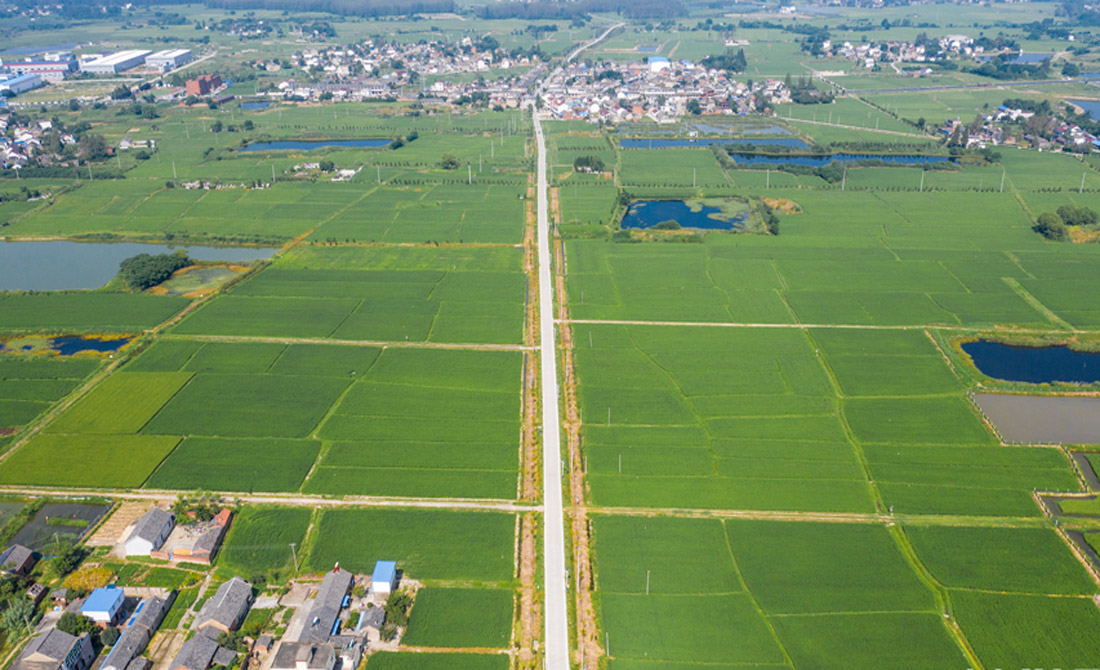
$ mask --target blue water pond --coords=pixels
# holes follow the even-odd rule
[[[621,223],[622,229],[649,229],[664,221],[676,221],[681,227],[712,230],[724,230],[743,229],[747,217],[744,213],[725,220],[711,215],[724,216],[720,208],[702,205],[698,211],[693,211],[683,200],[638,200],[631,204]]]
[[[1100,353],[1093,353],[1074,351],[1065,346],[1031,347],[1012,346],[987,340],[963,343],[962,348],[971,358],[978,369],[987,376],[1007,381],[1033,383],[1065,382],[1070,383],[1091,383],[1100,382]]]
[[[270,101],[249,101],[240,103],[240,109],[251,110],[260,110],[265,109],[274,103]]]

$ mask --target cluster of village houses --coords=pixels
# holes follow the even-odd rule
[[[319,79],[315,81],[291,77],[279,83],[271,95],[315,99],[327,94],[338,100],[355,100],[424,95],[451,102],[476,93],[488,97],[492,104],[515,108],[541,71],[542,61],[535,55],[515,55],[495,45],[475,42],[468,37],[455,44],[436,41],[417,43],[377,43],[370,41],[337,48],[307,49],[291,56],[289,64],[258,60],[253,66],[272,73],[295,68]],[[479,77],[471,81],[454,81],[454,75],[484,75],[491,70],[497,75],[487,80]],[[425,84],[425,77],[440,78],[429,86]]]
[[[277,640],[265,634],[243,640],[252,656],[269,670],[355,670],[370,645],[382,645],[380,632],[385,622],[384,602],[398,586],[399,574],[393,561],[378,561],[371,576],[353,574],[337,566],[309,587],[309,593],[297,605],[283,635]],[[175,590],[108,586],[95,589],[84,598],[71,598],[68,588],[48,593],[53,608],[9,669],[14,670],[90,670],[98,659],[89,633],[73,635],[55,627],[62,612],[77,613],[92,620],[99,628],[115,627],[121,634],[98,665],[98,670],[152,670],[153,660],[143,655],[177,598]],[[188,636],[164,670],[205,670],[215,666],[232,667],[238,659],[238,651],[218,643],[221,636],[238,630],[257,601],[252,585],[238,576],[221,583],[194,616]],[[116,551],[127,557],[148,557],[208,565],[221,544],[233,514],[226,508],[206,522],[177,524],[174,514],[155,506],[127,528]],[[0,566],[6,573],[29,576],[37,560],[34,551],[15,544],[0,554]],[[35,583],[26,594],[37,604],[48,596],[44,588]],[[275,596],[261,596],[269,608],[281,603]]]
[[[49,153],[44,147],[47,137],[53,129],[53,122],[47,118],[31,121],[24,125],[14,123],[11,116],[0,116],[0,168],[21,168],[37,157],[45,156]],[[70,133],[61,133],[58,139],[62,145],[75,144],[76,140]]]
[[[722,114],[746,114],[760,110],[759,102],[766,100],[770,105],[790,102],[790,91],[782,80],[773,79],[741,82],[728,75],[726,70],[710,68],[684,60],[673,61],[659,56],[651,56],[644,62],[575,63],[565,68],[548,82],[546,89],[547,110],[559,119],[615,122],[651,119],[660,122],[673,122],[689,111],[689,103],[695,100],[701,113]]]
[[[1043,128],[1028,128],[1027,122],[1036,116],[1034,112],[1002,105],[994,113],[980,115],[981,123],[979,128],[973,121],[969,123],[957,118],[947,121],[938,128],[941,135],[949,138],[961,129],[966,128],[967,147],[985,148],[989,146],[1023,146],[1044,149],[1063,149],[1075,152],[1100,150],[1100,137],[1071,122],[1057,118],[1050,118]]]

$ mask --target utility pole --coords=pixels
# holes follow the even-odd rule
[[[1004,189],[1004,185],[1006,173],[1006,170],[1003,169],[1002,174],[1002,178],[1000,188],[1000,192],[1003,193]]]
[[[766,173],[766,189],[770,189],[770,168],[767,168]]]
[[[845,164],[843,175],[842,178],[842,190],[843,192],[846,188],[846,176],[847,168]]]
[[[1079,193],[1083,193],[1083,188],[1087,171],[1083,172],[1080,186],[1079,191]]]
[[[696,188],[696,172],[697,172],[696,168],[693,168],[693,189]]]
[[[472,166],[469,162],[468,165],[468,185],[472,185]]]
[[[175,161],[172,161],[173,173],[173,179],[174,181],[178,179],[176,170],[176,166]]]
[[[920,192],[923,192],[924,181],[925,177],[925,173],[923,169],[922,168],[921,175],[920,188]]]
[[[377,175],[377,181],[380,185],[381,182],[380,171],[380,165],[376,165]]]

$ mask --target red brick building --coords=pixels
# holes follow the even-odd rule
[[[222,81],[219,75],[215,74],[211,75],[202,75],[194,79],[186,81],[186,91],[187,95],[201,96],[206,95],[220,87],[222,85]]]

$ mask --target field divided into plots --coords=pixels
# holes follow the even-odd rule
[[[452,249],[450,254],[416,248],[378,252],[368,247],[356,248],[350,253],[342,248],[308,247],[236,287],[233,291],[205,305],[175,329],[178,334],[318,338],[385,342],[424,341],[457,343],[520,344],[527,284],[521,268],[522,252],[518,249]],[[368,267],[334,268],[357,254]],[[368,259],[377,254],[386,269],[373,269]]]
[[[598,612],[612,669],[676,670],[701,663],[713,667],[876,668],[887,658],[891,667],[1087,667],[1098,651],[1090,631],[1100,618],[1092,599],[1100,589],[1035,503],[1032,490],[1082,490],[1066,452],[1053,448],[1002,446],[967,396],[979,376],[944,349],[971,330],[1022,327],[1050,333],[1100,323],[1086,281],[1098,253],[1089,245],[1050,245],[1033,233],[1022,202],[1037,213],[1066,203],[1069,194],[889,191],[888,184],[844,193],[777,187],[749,192],[798,202],[803,213],[781,216],[779,237],[710,234],[702,244],[625,244],[577,238],[564,243],[569,310],[572,323],[582,448],[590,504],[596,507],[592,529]],[[896,514],[897,524],[865,517],[865,524],[823,523],[820,514]],[[687,518],[729,509],[760,520]],[[586,206],[562,186],[562,212]],[[1073,203],[1091,204],[1096,196],[1077,194]],[[775,510],[796,521],[765,520]]]
[[[13,356],[0,357],[0,435],[8,436],[17,434],[21,429],[74,389],[98,367],[98,362],[90,359],[32,358],[20,358]]]
[[[519,249],[306,247],[205,305],[101,383],[0,466],[3,483],[239,491],[299,491],[328,494],[510,499],[517,495],[522,351],[478,350],[477,344],[520,344],[525,286]],[[56,458],[96,452],[102,466],[74,469],[59,478],[53,466]],[[421,341],[471,343],[465,348],[439,349],[402,346]],[[290,339],[286,341],[238,341],[253,336]],[[381,345],[325,341],[370,339]]]
[[[400,509],[313,509],[301,507],[248,506],[235,519],[217,562],[224,570],[247,577],[290,572],[293,568],[292,542],[297,548],[297,559],[303,570],[322,574],[337,562],[349,571],[370,573],[376,560],[395,560],[403,578],[424,583],[415,600],[405,643],[417,647],[506,649],[511,646],[513,613],[518,583],[514,576],[515,516],[507,513]]]
[[[526,188],[520,181],[518,185],[460,185],[426,184],[380,188],[352,207],[333,216],[310,234],[309,239],[318,241],[410,243],[445,242],[516,244],[522,240],[522,228],[516,224],[522,221]]]

